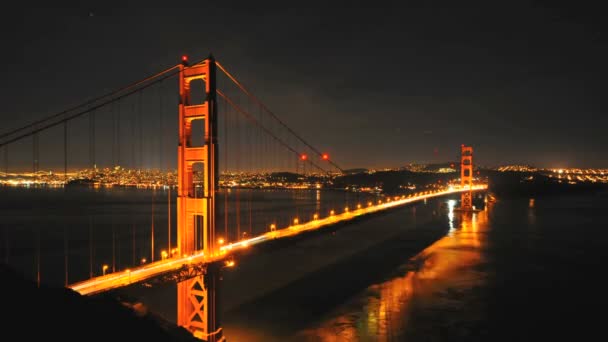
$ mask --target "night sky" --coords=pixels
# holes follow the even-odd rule
[[[458,156],[460,143],[475,147],[476,162],[488,166],[525,162],[540,167],[608,167],[608,121],[605,100],[608,56],[606,24],[600,7],[591,7],[555,8],[535,2],[509,1],[500,6],[488,1],[467,7],[453,7],[463,2],[384,2],[362,2],[369,7],[357,7],[351,2],[276,2],[284,6],[222,1],[172,1],[169,8],[148,1],[133,5],[114,5],[106,1],[85,1],[76,6],[61,6],[60,2],[51,2],[53,8],[23,8],[31,2],[16,2],[14,10],[3,9],[0,31],[3,46],[0,85],[0,133],[14,128],[178,63],[182,53],[199,60],[211,53],[234,73],[285,122],[344,167],[395,167],[411,162],[425,163],[453,160]]]

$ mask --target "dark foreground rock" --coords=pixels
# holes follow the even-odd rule
[[[1,300],[3,312],[2,325],[3,341],[34,341],[38,340],[63,341],[184,341],[199,341],[185,330],[149,312],[139,304],[132,304],[111,295],[105,295],[94,297],[85,297],[69,289],[45,287],[38,288],[36,284],[4,265],[0,265],[0,279],[2,283]]]

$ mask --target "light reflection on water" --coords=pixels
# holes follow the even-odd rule
[[[473,269],[482,261],[482,250],[486,243],[488,210],[475,213],[462,213],[453,211],[455,202],[449,201],[447,205],[450,230],[448,234],[424,250],[412,259],[408,269],[402,271],[402,275],[382,283],[371,286],[366,290],[364,295],[344,305],[330,314],[316,328],[301,331],[294,340],[303,341],[383,341],[400,340],[409,335],[409,330],[419,329],[411,324],[411,317],[421,312],[462,304],[456,299],[450,298],[451,294],[461,292],[474,287],[482,285],[485,280],[483,275]]]

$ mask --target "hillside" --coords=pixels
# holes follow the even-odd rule
[[[26,279],[5,265],[0,265],[0,277],[3,289],[0,296],[4,313],[3,324],[3,336],[13,336],[10,340],[17,341],[23,340],[30,341],[40,340],[61,341],[122,341],[126,340],[191,342],[198,341],[184,329],[142,310],[138,313],[127,305],[108,295],[96,297],[85,297],[69,289],[44,287],[38,288],[35,283]]]

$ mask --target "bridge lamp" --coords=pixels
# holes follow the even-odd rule
[[[173,248],[171,251],[172,256],[173,256],[178,252],[178,248]]]
[[[219,244],[222,245],[223,245],[225,241],[224,240],[223,238],[219,238],[218,241]]]
[[[349,208],[347,207],[345,207],[345,212],[348,212],[349,210]]]
[[[141,260],[141,264],[142,264],[146,263],[147,259],[146,258],[142,258]]]
[[[335,211],[333,210],[332,211],[331,209],[330,214],[332,217],[335,213]]]
[[[372,206],[373,203],[370,201],[369,203],[368,201],[368,206]]]
[[[299,223],[299,219],[298,218],[294,218],[293,222],[295,226],[296,225]]]
[[[275,231],[276,229],[276,223],[275,225],[274,223],[270,225],[270,231]]]
[[[108,268],[108,266],[109,265],[105,264],[102,266],[102,273],[104,276]]]
[[[361,204],[357,204],[357,209],[361,209]]]
[[[161,256],[162,260],[165,260],[167,258],[168,254],[164,249],[162,252],[161,250]]]
[[[317,220],[318,219],[318,215],[316,212],[313,216],[313,220]]]

